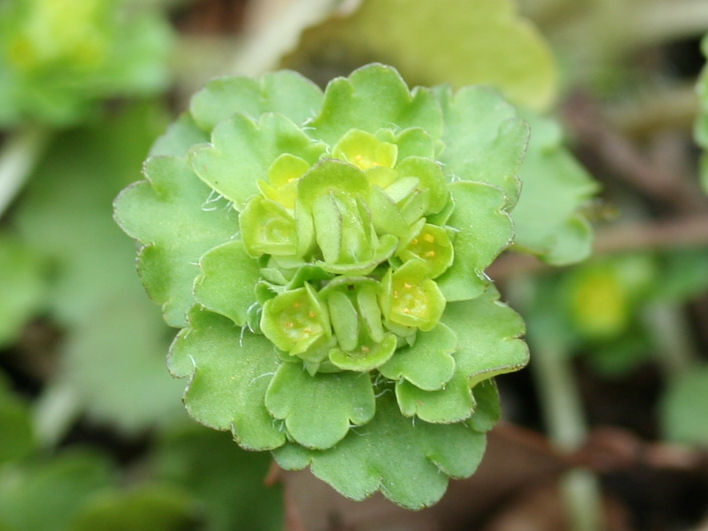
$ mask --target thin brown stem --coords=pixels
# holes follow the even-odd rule
[[[584,95],[576,94],[565,105],[564,112],[567,123],[576,136],[581,148],[588,153],[595,163],[599,163],[610,171],[613,176],[624,181],[643,193],[659,202],[671,205],[676,211],[687,212],[708,211],[708,199],[701,193],[696,179],[676,174],[658,166],[647,157],[629,140],[610,123],[597,103]]]
[[[610,254],[625,251],[654,250],[663,250],[694,246],[708,246],[708,215],[695,215],[682,218],[661,221],[622,225],[602,230],[597,233],[594,255]],[[506,254],[498,259],[488,270],[489,275],[496,280],[503,280],[517,275],[537,272],[549,269],[549,266],[532,256],[520,254]]]

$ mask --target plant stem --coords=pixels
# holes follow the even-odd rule
[[[675,376],[685,373],[697,364],[699,356],[691,340],[690,328],[679,306],[668,302],[661,302],[647,308],[644,314],[644,318],[657,344],[657,351],[660,358],[660,362],[671,376]]]
[[[22,187],[27,178],[33,169],[50,136],[46,130],[38,128],[30,128],[16,132],[7,138],[0,152],[0,218]]]
[[[533,354],[531,367],[540,399],[549,437],[554,444],[564,451],[571,452],[578,449],[585,440],[587,433],[581,402],[570,366],[568,353],[563,345],[551,337],[535,336],[529,339]],[[595,531],[602,528],[602,515],[601,498],[596,477],[589,471],[582,469],[576,469],[569,472],[562,478],[560,487],[568,511],[572,529],[580,531]]]
[[[609,121],[621,131],[634,137],[650,134],[660,129],[670,127],[690,128],[699,110],[699,102],[693,82],[681,85],[658,89],[646,95],[639,95],[630,102],[614,106],[608,109],[607,113]]]
[[[670,2],[662,1],[656,1],[651,5],[644,5],[633,13],[636,17],[634,25],[636,29],[635,40],[636,44],[644,44],[656,42],[663,42],[682,38],[703,35],[708,25],[708,10],[705,0],[671,0]]]
[[[48,387],[36,402],[34,413],[34,426],[36,435],[40,444],[45,447],[53,447],[64,437],[81,411],[79,399],[75,390],[69,383],[60,381]]]

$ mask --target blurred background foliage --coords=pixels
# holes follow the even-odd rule
[[[707,71],[699,42],[708,29],[708,7],[703,0],[440,0],[432,3],[419,0],[8,0],[0,4],[0,472],[0,529],[216,529],[506,529],[520,520],[530,529],[689,529],[708,523],[708,201],[699,186],[708,187],[708,107]],[[227,74],[257,75],[282,66],[298,70],[321,84],[372,60],[396,65],[410,84],[490,85],[519,106],[533,133],[521,175],[525,187],[513,216],[519,229],[516,245],[488,273],[526,319],[532,360],[529,370],[499,380],[507,423],[492,432],[489,452],[478,475],[454,486],[439,506],[412,516],[376,498],[356,506],[299,474],[270,473],[268,456],[244,453],[223,434],[212,432],[189,421],[180,403],[182,384],[169,377],[163,359],[173,334],[142,290],[133,266],[134,247],[111,220],[111,202],[120,189],[136,179],[152,142],[187,104],[189,95],[211,77]],[[583,477],[567,472],[581,464]]]

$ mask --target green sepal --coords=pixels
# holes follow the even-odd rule
[[[525,333],[525,327],[522,318],[513,310],[499,301],[499,292],[491,285],[483,295],[473,300],[448,303],[441,321],[453,330],[458,340],[457,347],[454,357],[457,370],[469,378],[470,386],[499,374],[518,370],[528,363],[529,354],[527,345],[520,337]]]
[[[375,411],[375,400],[369,374],[342,372],[327,374],[319,373],[313,376],[304,371],[300,364],[285,363],[280,367],[271,381],[265,397],[265,405],[275,418],[284,420],[289,435],[300,444],[308,448],[325,449],[332,447],[346,435],[351,425],[360,425],[370,421]]]
[[[339,159],[347,162],[362,170],[367,170],[374,167],[380,167],[393,168],[397,159],[398,149],[396,144],[382,141],[372,134],[367,132],[355,129],[351,129],[342,137],[332,149],[332,158]]]
[[[521,181],[516,177],[524,156],[529,136],[529,126],[518,117],[515,108],[507,103],[493,90],[483,87],[466,87],[459,90],[453,96],[449,87],[439,87],[436,92],[442,106],[445,123],[445,127],[442,139],[445,147],[439,158],[449,179],[454,178],[490,184],[503,190],[507,197],[508,205],[513,206],[517,201],[521,187]]]
[[[369,184],[363,172],[351,164],[341,161],[330,159],[326,159],[315,166],[298,181],[298,197],[303,206],[310,211],[314,209],[317,198],[332,193],[339,193],[343,195],[366,197],[368,193]]]
[[[389,130],[378,131],[377,135],[379,138],[386,139],[386,132],[391,135],[389,142],[396,144],[398,148],[398,160],[404,160],[410,157],[420,157],[430,159],[434,159],[437,154],[437,148],[436,143],[427,131],[417,127],[401,130],[395,137]]]
[[[138,182],[125,189],[117,198],[114,204],[116,221],[126,233],[144,244],[138,255],[138,270],[149,296],[161,306],[165,320],[171,326],[185,326],[186,314],[194,304],[193,283],[199,272],[197,264],[201,256],[210,249],[233,238],[238,231],[237,215],[233,210],[225,207],[227,203],[212,198],[210,191],[196,176],[183,160],[175,157],[159,157],[149,158],[144,167],[144,173],[147,180]]]
[[[371,253],[372,242],[366,227],[366,220],[362,219],[359,202],[354,198],[346,195],[331,192],[318,196],[313,205],[313,218],[317,243],[322,253],[324,260],[322,267],[339,263],[343,261],[349,266],[350,260],[356,256],[367,255]]]
[[[441,165],[432,160],[420,157],[408,157],[395,167],[401,178],[410,177],[414,177],[419,180],[419,184],[416,189],[416,193],[420,194],[425,196],[425,209],[423,213],[425,215],[437,213],[443,209],[449,200],[449,194],[446,185],[445,177]]]
[[[431,391],[438,390],[451,380],[455,372],[455,360],[452,354],[458,346],[458,339],[452,329],[441,323],[428,332],[418,332],[415,344],[398,350],[390,360],[378,369],[381,374],[391,380],[397,381],[404,379],[420,389]]]
[[[395,202],[378,186],[375,185],[370,188],[368,203],[371,210],[372,222],[374,227],[378,234],[390,234],[398,237],[403,238],[409,233],[410,227],[400,212]]]
[[[326,306],[317,296],[309,284],[305,283],[304,287],[282,293],[264,303],[260,326],[261,330],[276,347],[293,355],[298,355],[306,351],[321,337],[329,337],[331,333],[330,322]]]
[[[313,283],[332,279],[333,275],[325,271],[321,268],[315,265],[309,264],[305,264],[297,269],[286,285],[287,290],[291,290],[296,289],[304,286],[306,282]]]
[[[197,124],[205,130],[210,131],[221,121],[237,113],[243,114],[255,120],[267,111],[282,114],[297,124],[301,124],[314,115],[322,103],[322,92],[316,85],[296,72],[290,71],[279,71],[265,74],[258,80],[245,77],[227,77],[210,81],[202,90],[195,94],[190,103],[190,112]]]
[[[441,425],[418,421],[414,423],[401,415],[391,395],[384,394],[377,400],[375,417],[370,422],[352,432],[335,447],[322,451],[309,450],[295,445],[286,445],[273,453],[276,460],[283,469],[302,469],[309,465],[313,474],[328,483],[343,495],[356,500],[362,500],[379,490],[389,500],[408,509],[421,509],[437,502],[445,492],[449,477],[462,478],[470,476],[480,463],[486,444],[486,435],[476,432],[464,423]]]
[[[247,254],[241,241],[236,240],[223,244],[212,249],[202,256],[199,266],[202,272],[195,280],[194,289],[195,299],[207,309],[230,318],[235,323],[240,326],[245,326],[249,308],[257,302],[255,291],[255,285],[261,277],[259,262]],[[238,278],[238,282],[234,282],[234,278]]]
[[[378,293],[380,289],[380,283],[372,285],[364,285],[358,287],[356,297],[358,310],[365,328],[367,335],[375,342],[383,341],[384,333],[381,318],[381,310],[378,301]]]
[[[304,175],[310,168],[310,164],[302,158],[287,153],[283,153],[273,162],[268,171],[267,181],[259,181],[258,184],[260,190],[264,196],[279,203],[286,208],[293,210],[295,207],[297,196],[297,187],[298,179]]]
[[[354,350],[357,346],[360,332],[359,327],[359,315],[354,305],[347,295],[340,291],[333,291],[327,298],[330,318],[333,330],[338,342],[340,348],[347,351]]]
[[[173,375],[180,378],[189,378],[189,384],[183,398],[187,410],[194,419],[211,428],[222,430],[231,430],[236,441],[244,448],[254,450],[266,450],[275,448],[285,443],[285,433],[277,429],[264,404],[266,389],[279,364],[276,352],[271,342],[261,335],[254,335],[247,330],[236,326],[231,320],[195,306],[189,316],[189,327],[182,330],[173,341],[168,357],[168,367]]]
[[[261,196],[257,196],[250,199],[239,215],[239,222],[243,246],[250,256],[259,257],[265,254],[288,257],[295,255],[298,248],[296,221],[290,212],[280,204],[276,202]]]
[[[389,127],[394,124],[401,128],[420,127],[436,138],[440,136],[442,129],[441,113],[434,96],[430,90],[419,87],[410,92],[405,82],[395,69],[381,64],[372,64],[357,69],[347,78],[338,78],[330,82],[325,90],[324,101],[320,112],[315,119],[310,122],[312,136],[333,145],[350,129],[358,129],[374,134],[380,129]]]
[[[352,259],[359,258],[363,261],[368,261],[373,252],[372,245],[376,243],[372,241],[373,231],[368,213],[361,204],[361,199],[368,196],[368,181],[362,172],[350,164],[334,160],[326,160],[316,166],[301,178],[298,184],[298,203],[311,214],[313,223],[316,242],[323,255],[324,262],[318,265],[334,273],[344,272],[339,270],[332,271],[329,267],[339,264],[347,266],[358,265],[359,260],[352,264]]]
[[[422,260],[414,259],[408,261],[395,271],[389,270],[382,281],[383,291],[380,297],[381,308],[386,319],[394,323],[405,326],[415,327],[425,331],[431,330],[437,325],[445,307],[445,299],[436,283],[428,277],[428,268]]]
[[[316,264],[324,270],[331,273],[345,275],[365,275],[370,273],[380,264],[384,262],[392,256],[398,247],[398,241],[395,236],[388,234],[384,234],[380,239],[377,247],[374,248],[371,253],[352,263],[335,263],[333,264],[317,260]]]
[[[314,164],[324,152],[326,148],[324,144],[313,141],[294,123],[283,115],[269,113],[261,116],[257,122],[241,114],[237,114],[219,123],[214,129],[211,136],[211,144],[195,146],[189,153],[189,162],[198,176],[210,187],[234,203],[235,208],[240,211],[250,198],[258,194],[258,180],[267,178],[269,169],[275,160],[285,152],[301,158],[310,164]]]
[[[359,338],[357,345],[355,348],[345,352],[341,348],[336,348],[329,351],[329,360],[338,368],[344,370],[363,372],[368,372],[386,363],[393,356],[397,346],[397,340],[395,335],[390,333],[385,333],[380,341],[376,342],[365,336]]]
[[[456,206],[447,223],[456,231],[454,238],[454,260],[449,269],[436,280],[447,301],[454,301],[472,299],[480,295],[489,282],[483,270],[511,243],[513,235],[513,226],[508,213],[503,210],[506,202],[504,194],[498,189],[481,183],[465,182],[457,182],[448,186]]]
[[[398,252],[398,256],[405,260],[418,260],[424,262],[429,278],[435,278],[439,276],[452,265],[454,257],[454,251],[452,243],[446,230],[435,225],[425,224],[420,231],[410,242],[407,247]]]

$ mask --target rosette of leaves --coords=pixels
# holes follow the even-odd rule
[[[168,71],[166,63],[171,38],[169,29],[165,21],[128,0],[14,0],[0,4],[0,127],[13,126],[23,122],[33,122],[55,126],[70,125],[84,118],[94,110],[98,101],[110,97],[153,93],[166,85]]]
[[[494,376],[524,367],[528,356],[522,319],[503,302],[483,271],[514,238],[509,212],[518,199],[520,184],[516,176],[527,141],[527,126],[494,91],[477,87],[410,90],[394,69],[375,63],[331,82],[324,91],[292,71],[275,72],[257,80],[239,77],[215,80],[193,98],[189,109],[155,145],[144,169],[146,179],[127,188],[116,201],[116,221],[141,244],[137,267],[150,296],[162,306],[166,322],[181,329],[171,348],[167,362],[174,376],[190,379],[183,400],[192,417],[207,426],[232,432],[236,443],[249,450],[273,450],[277,462],[287,470],[307,467],[346,496],[360,500],[378,490],[399,505],[417,509],[438,501],[450,479],[471,475],[484,454],[485,434],[500,415]]]

